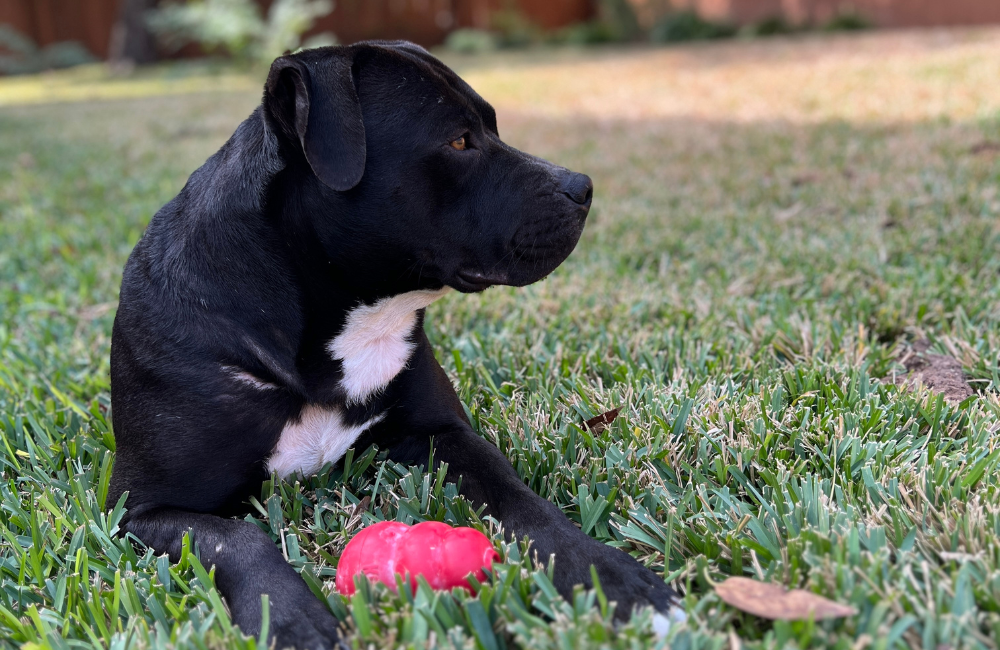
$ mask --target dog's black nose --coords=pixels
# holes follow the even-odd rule
[[[591,202],[593,193],[593,183],[588,175],[577,173],[569,172],[562,178],[562,192],[579,205],[586,205]]]

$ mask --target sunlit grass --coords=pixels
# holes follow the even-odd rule
[[[901,32],[702,45],[679,48],[638,49],[626,54],[616,51],[554,61],[536,54],[514,55],[486,68],[473,62],[466,75],[471,84],[499,105],[552,117],[644,120],[678,117],[747,122],[773,121],[816,122],[832,120],[911,122],[936,118],[969,119],[988,117],[1000,109],[1000,57],[1000,30],[973,31]]]
[[[197,93],[257,90],[261,86],[259,73],[237,70],[218,64],[195,62],[157,66],[129,73],[117,73],[103,64],[92,64],[43,74],[6,77],[0,77],[0,106],[50,103],[113,100]]]

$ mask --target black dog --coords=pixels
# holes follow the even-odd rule
[[[278,58],[271,67],[261,105],[153,219],[125,267],[111,353],[113,419],[118,449],[108,503],[128,490],[126,531],[176,561],[186,531],[198,545],[203,563],[216,566],[216,582],[241,630],[254,635],[261,627],[261,594],[270,595],[271,628],[279,647],[322,648],[336,644],[338,623],[323,603],[314,597],[271,540],[253,524],[223,517],[240,511],[270,473],[307,475],[338,459],[349,446],[375,443],[397,462],[426,463],[432,436],[435,459],[447,463],[449,479],[461,479],[461,493],[503,523],[508,536],[529,536],[541,560],[555,554],[556,587],[566,596],[576,584],[590,585],[591,564],[622,617],[641,604],[667,610],[675,596],[670,587],[628,555],[587,537],[554,506],[528,489],[499,450],[475,434],[448,379],[434,357],[423,329],[424,308],[451,288],[473,293],[498,284],[523,286],[545,277],[569,255],[581,234],[592,198],[591,179],[510,148],[499,139],[494,110],[454,73],[417,45],[372,41],[348,47],[324,48]]]

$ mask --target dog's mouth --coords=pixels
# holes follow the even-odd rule
[[[527,246],[522,242],[515,242],[509,255],[516,258],[515,262],[507,263],[484,264],[473,258],[446,274],[444,283],[463,293],[479,293],[492,286],[501,285],[517,287],[527,286],[543,279],[551,273],[563,262],[573,249],[582,230],[582,223],[571,236],[551,243],[531,239],[531,246]],[[501,258],[506,261],[507,256]],[[522,238],[527,237],[522,233]]]
[[[497,285],[510,284],[507,273],[501,272],[495,272],[485,273],[481,271],[459,270],[454,275],[453,279],[448,284],[458,291],[466,293],[480,292],[492,286]]]

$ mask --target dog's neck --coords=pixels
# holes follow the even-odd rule
[[[274,181],[273,194],[282,198],[274,204],[282,206],[282,212],[268,217],[281,232],[280,239],[290,243],[286,250],[288,263],[298,277],[307,317],[318,322],[339,323],[343,313],[359,304],[372,305],[404,294],[415,293],[423,295],[442,290],[443,286],[420,276],[420,265],[380,249],[377,244],[358,238],[351,227],[358,215],[351,215],[349,205],[340,205],[337,197],[330,197],[314,178],[309,178],[296,161],[290,161],[286,170],[280,173]],[[333,227],[325,233],[317,232],[316,221],[332,222]]]
[[[226,204],[225,214],[244,214],[261,212],[264,206],[266,190],[275,175],[285,167],[285,161],[280,152],[280,143],[264,117],[262,107],[258,107],[247,119],[242,122],[231,137],[216,154],[211,157],[204,168],[212,170],[205,180],[207,204]]]
[[[333,358],[341,361],[343,375],[340,384],[346,394],[348,405],[362,403],[371,395],[383,389],[405,366],[413,352],[415,345],[412,339],[418,312],[450,291],[449,286],[436,290],[418,290],[382,299],[371,305],[360,305],[349,311],[341,332],[327,344],[326,350]]]

